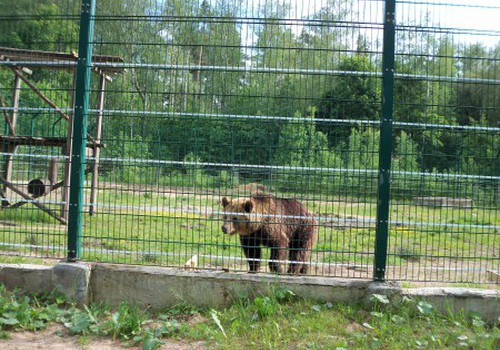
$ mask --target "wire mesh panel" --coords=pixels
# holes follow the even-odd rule
[[[500,137],[499,118],[500,78],[499,63],[500,33],[497,19],[500,14],[500,8],[495,1],[469,2],[433,1],[398,1],[397,11],[395,105],[395,145],[393,153],[391,217],[388,278],[423,281],[476,282],[498,282],[498,277],[494,277],[500,266],[499,254],[500,240],[499,233]]]
[[[0,136],[2,148],[1,192],[2,206],[0,210],[0,255],[36,257],[65,257],[67,211],[65,203],[65,193],[68,187],[65,175],[69,121],[72,115],[73,83],[73,68],[76,60],[73,54],[78,46],[78,20],[80,1],[0,1],[1,12],[0,19],[0,112],[4,125]]]
[[[380,107],[380,80],[381,2],[347,1],[227,1],[98,1],[94,53],[122,57],[124,72],[115,78],[107,91],[103,116],[102,142],[106,144],[100,155],[98,197],[95,214],[87,218],[84,233],[84,258],[105,261],[182,266],[195,260],[198,268],[243,271],[249,270],[248,256],[241,228],[232,235],[223,232],[224,217],[242,227],[245,220],[260,228],[254,234],[273,236],[253,240],[250,245],[261,246],[261,271],[269,271],[269,260],[294,260],[294,255],[278,254],[284,248],[300,251],[298,240],[307,241],[307,233],[295,235],[292,223],[302,226],[303,231],[317,231],[317,240],[307,261],[311,274],[370,278],[372,270],[377,173],[378,122]],[[221,198],[230,202],[253,201],[255,212],[226,212]],[[300,203],[305,211],[285,209],[291,203]],[[297,224],[304,216],[311,218]]]
[[[88,261],[140,264],[232,271],[291,272],[372,279],[376,237],[381,133],[383,34],[385,13],[383,0],[96,0],[90,97],[86,153],[81,258]],[[386,279],[449,282],[493,282],[499,267],[499,227],[500,165],[498,91],[499,32],[497,21],[500,9],[493,1],[479,5],[468,2],[397,0],[393,137],[391,183],[387,268]],[[75,74],[81,1],[23,1],[7,8],[0,18],[0,93],[5,124],[2,140],[3,165],[0,255],[65,256],[68,213],[69,169],[70,122],[74,107]],[[19,77],[28,75],[33,87]]]

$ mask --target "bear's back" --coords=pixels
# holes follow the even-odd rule
[[[295,199],[283,198],[279,198],[270,194],[257,194],[252,194],[252,198],[256,204],[256,211],[260,213],[268,216],[268,220],[275,222],[284,221],[309,221],[313,220],[311,215],[302,203]]]

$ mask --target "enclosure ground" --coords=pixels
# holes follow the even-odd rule
[[[109,350],[132,349],[141,349],[141,346],[131,346],[110,338],[101,338],[99,337],[85,338],[75,335],[70,335],[64,326],[60,324],[52,324],[47,329],[35,332],[25,331],[14,331],[9,334],[9,338],[0,340],[0,348],[12,350],[44,350],[48,349],[53,350]],[[167,340],[157,348],[157,350],[199,350],[207,348],[207,343],[200,341]]]
[[[86,261],[177,267],[182,267],[192,256],[197,255],[199,269],[222,271],[247,271],[247,265],[237,237],[228,237],[221,232],[220,197],[232,192],[217,193],[213,191],[187,187],[120,184],[107,182],[98,190],[103,203],[94,210],[94,215],[84,215],[82,243],[82,259]],[[490,283],[487,271],[499,271],[498,249],[500,237],[497,233],[500,222],[494,209],[479,207],[471,208],[422,206],[408,200],[401,200],[392,206],[386,273],[386,280],[421,282]],[[366,198],[362,200],[348,197],[324,198],[310,198],[303,202],[318,219],[318,241],[312,252],[310,273],[314,275],[366,279],[372,278],[375,240],[376,205],[372,199]],[[67,239],[67,227],[56,222],[34,208],[29,211],[24,207],[0,210],[0,254],[21,257],[44,257],[65,258]],[[232,194],[236,196],[247,195],[246,190],[235,187]],[[57,194],[50,194],[43,201],[57,202]],[[294,193],[281,193],[286,197],[294,197]],[[266,251],[262,258],[266,258],[270,255]]]
[[[243,295],[233,305],[223,308],[199,308],[186,304],[163,308],[155,311],[148,307],[138,307],[125,302],[116,307],[100,303],[93,303],[83,307],[77,307],[58,293],[46,294],[34,294],[21,291],[8,291],[0,283],[0,349],[28,350],[37,349],[101,350],[122,349],[162,350],[213,349],[223,350],[256,349],[270,350],[279,349],[369,349],[373,348],[396,349],[455,349],[460,348],[496,350],[500,341],[499,319],[487,323],[479,315],[449,310],[438,311],[435,301],[429,301],[417,296],[410,296],[398,301],[398,296],[381,294],[382,289],[371,289],[370,304],[325,302],[301,298],[285,286],[268,287],[267,294],[250,299]],[[19,329],[39,330],[27,332]]]

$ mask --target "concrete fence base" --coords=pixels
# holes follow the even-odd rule
[[[481,316],[484,321],[496,322],[500,316],[500,291],[494,290],[459,288],[402,288],[396,283],[375,283],[369,280],[336,279],[312,276],[282,276],[204,271],[189,271],[167,268],[104,264],[72,263],[62,262],[54,266],[47,266],[16,264],[0,264],[0,280],[8,289],[19,288],[28,292],[61,292],[80,305],[95,302],[101,302],[114,306],[124,301],[142,306],[149,306],[153,308],[162,308],[185,303],[200,307],[207,307],[221,308],[229,305],[242,296],[251,298],[257,295],[264,295],[276,287],[286,288],[298,296],[322,302],[355,303],[369,303],[372,294],[382,294],[391,296],[396,301],[405,296],[426,299],[442,312],[450,309],[458,312],[475,313]]]

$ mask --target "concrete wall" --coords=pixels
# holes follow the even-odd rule
[[[60,291],[79,304],[94,302],[103,302],[114,306],[124,301],[154,308],[173,306],[182,303],[219,308],[229,305],[241,296],[251,297],[268,293],[275,287],[287,288],[298,296],[323,302],[360,303],[368,303],[372,294],[380,294],[391,295],[396,301],[404,296],[426,299],[443,312],[450,308],[467,313],[473,312],[479,314],[485,321],[494,322],[500,317],[500,291],[494,290],[456,288],[426,288],[404,289],[395,283],[377,283],[367,280],[340,279],[311,276],[282,276],[204,271],[188,271],[167,268],[103,264],[69,263],[62,262],[52,267],[34,265],[0,264],[0,282],[10,289],[17,287],[30,292],[43,292]]]
[[[351,302],[363,299],[370,281],[344,280],[307,276],[295,277],[289,276],[256,275],[244,273],[235,273],[200,271],[187,271],[163,268],[117,265],[99,265],[94,266],[91,276],[90,285],[92,301],[105,302],[114,305],[126,300],[154,307],[160,307],[178,304],[184,302],[199,306],[221,307],[229,305],[239,296],[244,295],[252,296],[268,293],[274,285],[291,290],[297,295],[321,301]]]

